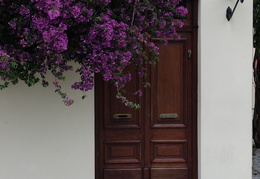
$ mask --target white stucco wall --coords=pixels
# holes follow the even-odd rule
[[[200,0],[199,7],[199,90],[199,135],[199,179],[251,179],[251,157],[252,153],[251,146],[252,141],[251,138],[252,127],[251,123],[252,93],[251,87],[252,81],[252,21],[252,1],[245,0],[243,4],[239,3],[232,19],[228,22],[225,16],[226,8],[229,6],[233,8],[237,0]]]
[[[94,179],[94,92],[87,93],[88,97],[84,100],[81,100],[81,93],[77,93],[71,90],[69,94],[77,100],[73,106],[67,107],[61,103],[60,97],[54,93],[55,88],[42,88],[40,85],[29,88],[21,83],[17,86],[13,86],[6,90],[0,92],[0,178],[3,179]],[[72,75],[68,79],[68,81],[76,77]]]

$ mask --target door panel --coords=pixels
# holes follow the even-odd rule
[[[106,164],[121,163],[119,164],[128,163],[141,163],[141,141],[125,140],[123,141],[106,141],[105,144],[105,162]]]
[[[151,142],[152,158],[152,162],[155,163],[183,163],[187,162],[187,152],[186,154],[187,148],[187,140],[152,140]]]
[[[104,93],[106,97],[104,99],[105,108],[104,109],[104,123],[105,121],[104,127],[107,128],[113,129],[114,128],[140,128],[140,125],[141,111],[130,108],[123,105],[121,101],[115,98],[117,92],[114,86],[106,84],[105,87]],[[134,73],[135,68],[127,68],[126,71],[130,71],[132,74],[132,81],[128,84],[126,86],[127,91],[132,94],[129,94],[128,93],[127,97],[130,101],[134,101],[137,103],[141,103],[141,98],[140,98],[136,95],[133,94],[135,92],[141,88],[141,85],[136,73]]]
[[[105,83],[100,87],[104,89],[99,93],[103,93],[104,97],[102,97],[102,113],[97,115],[101,116],[100,117],[98,131],[100,137],[98,146],[100,155],[99,162],[98,171],[100,176],[97,178],[104,179],[143,179],[143,154],[144,150],[143,145],[143,125],[142,110],[137,110],[127,107],[119,100],[115,97],[116,93],[116,89],[108,83]],[[133,93],[141,88],[141,84],[137,77],[137,74],[133,73],[132,80],[126,87],[128,94],[126,94],[127,98],[132,101],[142,104],[142,99],[133,94]],[[127,71],[133,71],[136,69],[129,67]]]
[[[189,179],[187,173],[188,173],[188,169],[186,168],[178,168],[174,169],[168,168],[152,168],[151,173],[151,179]]]
[[[191,85],[192,84],[191,77],[191,60],[188,58],[187,51],[192,48],[191,37],[192,37],[191,33],[181,33],[182,37],[179,41],[169,40],[168,45],[165,46],[159,45],[160,60],[157,66],[151,70],[151,81],[152,87],[148,93],[151,100],[151,105],[150,109],[151,115],[151,125],[147,130],[150,135],[150,146],[146,146],[151,150],[149,165],[151,169],[150,176],[151,179],[187,179],[191,176],[191,172],[190,172],[192,147],[189,142],[191,139],[189,133],[191,130],[190,121],[192,120],[190,110],[192,102],[191,97],[192,90]],[[153,42],[157,43],[159,41],[155,38]]]
[[[173,40],[169,40],[168,45],[159,45],[160,51],[160,60],[156,68],[153,68],[151,73],[152,79],[152,90],[151,97],[153,106],[152,125],[153,128],[157,128],[181,127],[185,127],[185,122],[186,118],[184,114],[187,101],[185,92],[185,88],[188,86],[187,82],[185,78],[187,74],[186,68],[187,62],[187,56],[185,52],[187,52],[188,46],[192,46],[189,40],[190,38],[184,37],[177,42]],[[160,44],[158,40],[154,39],[153,40],[155,43]]]
[[[104,179],[142,179],[142,172],[141,168],[137,168],[129,169],[121,168],[119,169],[105,169],[104,174]]]

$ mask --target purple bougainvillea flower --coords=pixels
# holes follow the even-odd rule
[[[148,1],[130,0],[125,0],[117,1],[116,5],[113,0],[94,0],[90,1],[80,0],[44,0],[12,1],[2,0],[0,3],[0,33],[1,37],[0,50],[0,89],[6,88],[10,84],[15,84],[21,79],[29,86],[33,85],[40,81],[44,86],[48,86],[45,76],[49,71],[53,74],[54,78],[53,84],[56,89],[56,93],[60,95],[64,103],[69,106],[74,102],[66,93],[62,92],[60,80],[65,80],[65,71],[73,70],[80,76],[72,83],[71,88],[85,92],[94,88],[94,75],[99,72],[105,81],[110,81],[117,89],[117,98],[121,100],[127,106],[136,108],[140,106],[130,101],[122,94],[127,83],[132,80],[133,75],[127,70],[130,65],[136,67],[137,77],[142,78],[146,72],[145,64],[156,64],[158,60],[159,50],[158,45],[150,42],[150,37],[160,36],[166,45],[168,38],[179,39],[176,29],[181,27],[185,24],[180,17],[185,16],[188,12],[186,8],[178,5],[181,0],[171,0],[167,1],[161,0]],[[137,89],[130,93],[138,96],[142,96],[142,91]],[[71,62],[77,63],[78,68],[72,69]],[[143,86],[150,86],[146,82]]]

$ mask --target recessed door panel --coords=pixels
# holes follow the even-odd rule
[[[118,164],[127,163],[141,163],[141,141],[123,140],[125,141],[107,141],[105,144],[105,163],[120,163]]]
[[[186,120],[185,115],[186,95],[184,90],[188,83],[185,81],[187,60],[186,54],[188,47],[189,43],[187,38],[183,38],[177,42],[169,39],[168,45],[159,45],[160,51],[160,60],[157,66],[153,68],[151,73],[152,79],[152,86],[151,101],[153,105],[152,123],[152,127],[155,128],[160,127],[158,128],[181,127],[185,127]],[[154,39],[153,41],[158,44],[160,44],[158,40]]]
[[[110,168],[112,169],[105,169],[104,172],[104,179],[142,179],[142,169],[140,168],[128,168],[130,169],[122,168],[115,168],[117,169]]]
[[[186,163],[187,161],[187,141],[185,140],[152,140],[151,142],[152,158],[152,162],[155,163]]]
[[[107,128],[140,128],[140,119],[141,111],[130,108],[122,104],[120,100],[115,98],[117,91],[115,87],[111,85],[107,84],[106,83],[104,92],[106,97],[104,100],[105,106],[104,110],[105,114],[104,119],[105,117],[104,123],[105,121],[104,127]],[[138,103],[142,102],[141,101],[141,97],[140,99],[137,95],[134,95],[135,92],[141,88],[141,84],[139,78],[137,78],[137,74],[134,72],[135,70],[134,66],[130,66],[125,70],[131,72],[132,76],[131,74],[132,81],[126,85],[127,93],[126,95],[128,100]]]
[[[186,168],[152,168],[151,171],[151,179],[189,179],[187,173],[188,175],[188,169]]]

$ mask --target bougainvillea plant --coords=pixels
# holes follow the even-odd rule
[[[117,90],[117,98],[122,100],[127,106],[138,108],[140,106],[127,100],[123,94],[125,84],[131,80],[131,75],[125,68],[131,64],[135,65],[140,79],[145,74],[144,64],[156,64],[158,57],[158,47],[148,39],[152,36],[162,37],[162,42],[167,43],[166,37],[171,38],[178,39],[179,35],[176,33],[176,29],[183,26],[182,18],[187,14],[187,9],[179,5],[181,0],[18,0],[14,1],[6,0],[0,0],[0,78],[1,80],[0,89],[6,88],[11,84],[15,85],[20,81],[24,81],[29,87],[39,82],[45,87],[50,84],[46,79],[46,74],[49,70],[56,79],[52,82],[56,88],[56,92],[62,97],[63,101],[66,105],[70,105],[74,102],[61,89],[60,81],[65,79],[64,72],[72,70],[79,74],[80,78],[71,85],[71,89],[80,90],[84,92],[92,89],[94,85],[94,74],[98,73],[102,74],[104,80],[112,82],[115,86]],[[79,68],[75,69],[71,66],[71,62],[77,63]],[[133,94],[141,95],[141,91],[139,90]]]

